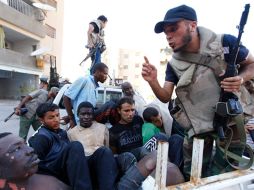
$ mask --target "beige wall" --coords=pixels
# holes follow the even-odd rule
[[[41,47],[47,47],[51,49],[52,50],[47,53],[50,55],[56,56],[56,58],[57,70],[60,75],[61,71],[61,66],[62,61],[61,59],[62,55],[62,51],[63,31],[63,23],[64,5],[63,0],[57,0],[57,7],[56,11],[47,11],[46,18],[44,21],[44,24],[46,24],[56,29],[56,37],[54,38],[47,36],[42,40],[41,41]],[[49,76],[49,70],[50,64],[46,62],[44,68],[44,74]]]

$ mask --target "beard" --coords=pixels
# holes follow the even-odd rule
[[[173,50],[174,53],[179,52],[185,50],[185,49],[188,45],[189,43],[192,39],[192,37],[190,33],[190,29],[188,28],[187,27],[186,33],[187,34],[182,37],[182,45],[179,47]]]

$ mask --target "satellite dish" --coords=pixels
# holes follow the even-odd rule
[[[29,55],[34,56],[36,56],[44,54],[47,52],[49,52],[51,49],[47,47],[43,47],[34,51]]]
[[[40,9],[47,11],[56,11],[56,8],[50,5],[42,3],[33,3],[33,7],[34,6]]]

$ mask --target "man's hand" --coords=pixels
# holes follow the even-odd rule
[[[74,128],[76,125],[75,121],[74,121],[71,119],[69,123],[69,129]]]
[[[236,77],[230,77],[226,78],[222,81],[221,82],[221,88],[223,88],[225,92],[236,92],[240,90],[241,83],[242,85],[244,81],[243,82],[243,77],[239,76],[234,76]]]
[[[70,120],[69,116],[64,116],[60,119],[60,123],[64,125],[68,124],[70,121]]]
[[[245,127],[245,129],[250,130],[254,130],[254,124],[246,124]]]
[[[147,57],[145,55],[144,57],[145,63],[143,63],[142,72],[142,74],[141,72],[143,78],[148,82],[151,82],[157,80],[157,70],[155,66],[149,63],[149,61]]]
[[[15,114],[19,116],[21,115],[21,111],[19,107],[16,107],[15,110]]]

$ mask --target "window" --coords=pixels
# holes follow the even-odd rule
[[[135,65],[136,68],[139,68],[139,64],[137,62]]]
[[[128,69],[128,65],[124,65],[124,69]]]

